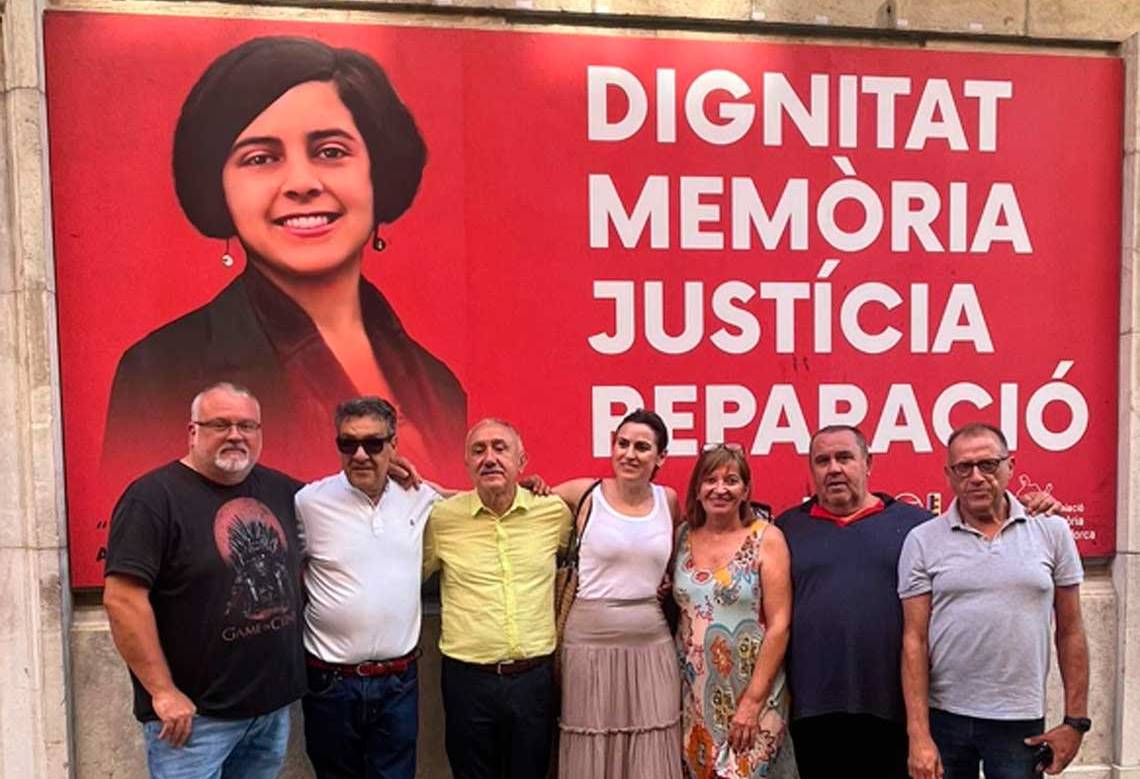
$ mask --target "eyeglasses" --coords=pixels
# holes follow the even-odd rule
[[[708,452],[720,449],[724,449],[735,452],[742,453],[745,451],[741,444],[733,442],[720,442],[718,443],[706,443],[702,448],[702,452]]]
[[[191,420],[193,424],[199,427],[203,427],[213,432],[223,434],[228,432],[232,428],[236,428],[241,435],[251,435],[259,431],[261,427],[261,423],[255,420],[241,420],[233,421],[221,418],[204,421]]]
[[[395,437],[394,433],[387,436],[372,436],[364,438],[357,438],[339,435],[336,439],[336,446],[339,452],[346,455],[354,455],[361,446],[368,455],[376,455],[383,451],[386,445]]]
[[[959,478],[967,478],[972,474],[975,467],[984,475],[991,475],[995,473],[1003,462],[1009,459],[1009,455],[999,458],[984,459],[972,462],[968,461],[962,461],[949,466],[952,472]]]

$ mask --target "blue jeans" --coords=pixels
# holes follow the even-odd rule
[[[1025,738],[1041,734],[1044,727],[1044,719],[1020,720],[992,720],[959,715],[936,709],[930,709],[930,729],[944,768],[944,779],[978,779],[980,762],[984,770],[986,779],[1033,779],[1039,775],[1034,772],[1035,748],[1023,744]]]
[[[248,719],[230,720],[195,714],[189,739],[183,747],[172,747],[168,741],[158,739],[162,724],[159,720],[143,723],[149,771],[152,779],[274,779],[279,775],[285,757],[289,731],[289,710],[287,706],[264,715]]]
[[[413,662],[403,673],[372,677],[354,677],[323,669],[308,667],[309,692],[302,700],[306,749],[318,779],[414,779],[418,725],[418,666]]]

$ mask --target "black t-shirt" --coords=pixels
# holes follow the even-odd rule
[[[901,722],[905,719],[900,677],[902,611],[897,592],[897,567],[903,541],[911,529],[931,518],[930,512],[877,493],[885,504],[883,510],[842,527],[831,521],[808,515],[816,499],[783,513],[775,522],[784,534],[790,551],[793,592],[793,613],[786,663],[794,719],[833,713],[861,713]]]
[[[213,482],[178,461],[142,476],[128,487],[113,511],[104,573],[129,575],[148,584],[161,644],[176,686],[194,702],[200,714],[225,718],[246,718],[266,714],[299,698],[305,689],[301,617],[300,574],[301,552],[293,499],[301,484],[281,473],[258,465],[240,485],[228,486]],[[141,721],[156,720],[149,694],[133,675],[135,716]]]

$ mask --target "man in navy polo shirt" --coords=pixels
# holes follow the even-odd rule
[[[816,494],[810,501],[784,512],[776,521],[790,547],[793,588],[792,632],[786,658],[787,675],[792,695],[791,732],[801,779],[829,779],[854,773],[878,779],[907,779],[907,741],[904,706],[899,674],[903,615],[897,596],[897,569],[900,550],[909,531],[932,517],[927,511],[867,489],[872,462],[864,435],[855,427],[835,425],[820,429],[812,438],[809,450],[809,466]]]

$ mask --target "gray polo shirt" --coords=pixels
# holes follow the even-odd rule
[[[1084,573],[1068,523],[1061,517],[1028,516],[1019,501],[1007,491],[1011,515],[992,541],[963,521],[954,500],[946,513],[913,529],[905,540],[899,562],[899,595],[901,599],[932,593],[932,607],[929,634],[931,660],[929,706],[965,716],[999,720],[1036,719],[1044,716],[1045,685],[1050,655],[1050,628],[1055,588],[1081,583]]]

